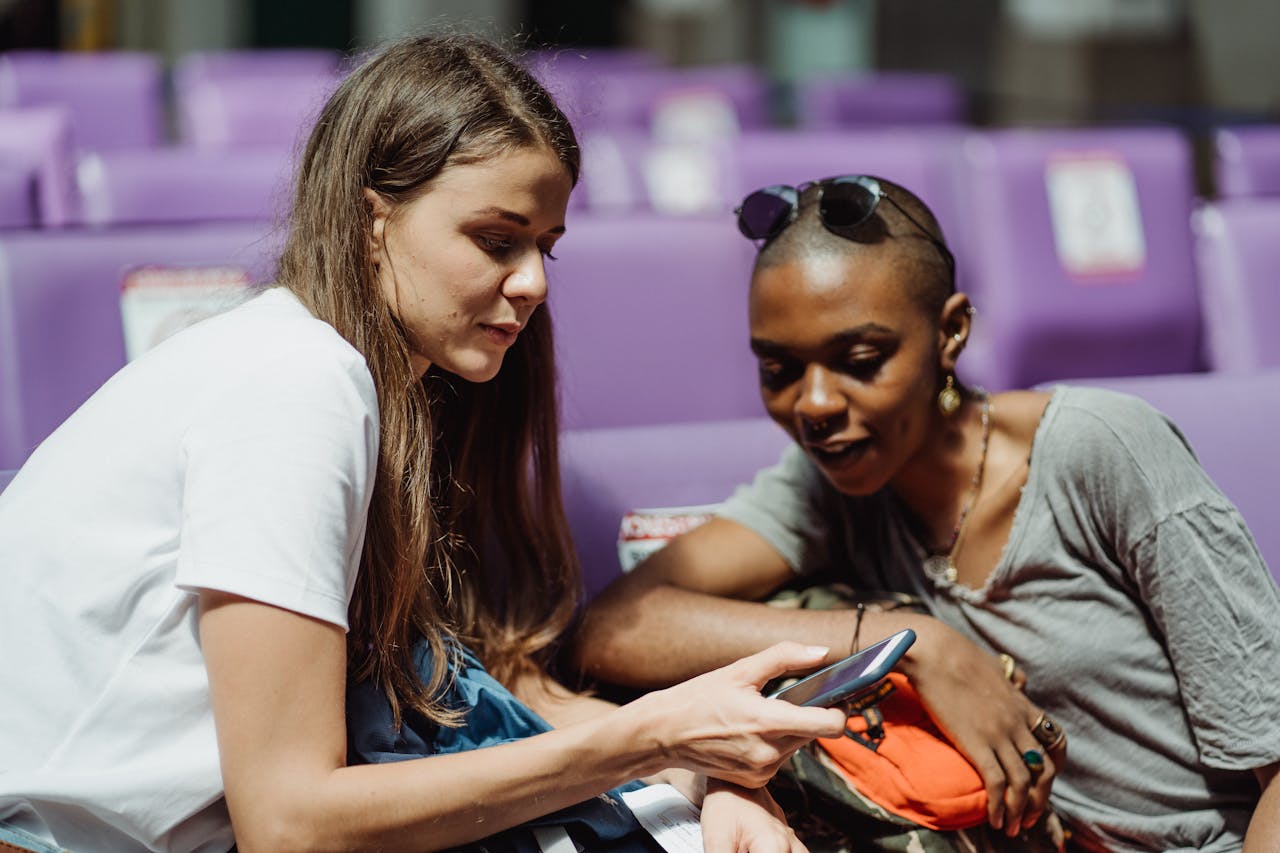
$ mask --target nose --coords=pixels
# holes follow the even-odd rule
[[[545,271],[545,261],[541,252],[536,249],[522,254],[520,261],[509,273],[503,285],[503,294],[509,299],[524,303],[531,307],[535,307],[545,301],[547,294],[547,283]]]
[[[829,422],[846,412],[847,401],[838,388],[833,373],[820,364],[809,364],[805,370],[793,408],[794,413],[803,426],[814,429],[825,429]]]

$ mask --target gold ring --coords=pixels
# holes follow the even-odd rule
[[[1006,680],[1012,683],[1014,679],[1016,671],[1016,662],[1013,656],[1002,652],[999,656],[1003,669],[1003,673]]]
[[[1032,726],[1031,731],[1036,740],[1048,751],[1053,751],[1063,744],[1066,739],[1065,731],[1050,717],[1042,711],[1037,720]]]

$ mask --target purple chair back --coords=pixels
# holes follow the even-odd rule
[[[1219,197],[1265,196],[1280,195],[1280,125],[1260,125],[1218,129],[1213,138],[1215,180]]]
[[[190,52],[179,58],[173,69],[173,84],[175,93],[183,95],[193,87],[215,80],[244,79],[261,81],[294,76],[328,77],[337,73],[342,61],[342,54],[335,50],[316,48],[285,48],[281,49],[242,49],[199,51]]]
[[[48,227],[59,227],[77,222],[80,217],[80,200],[75,181],[76,155],[69,112],[64,107],[31,107],[0,110],[0,162],[27,171],[34,179],[34,208],[36,224]]]
[[[0,468],[17,468],[41,441],[126,362],[120,305],[123,272],[133,267],[151,264],[179,266],[230,265],[246,268],[256,280],[266,280],[279,242],[260,222],[119,229],[0,232],[0,360]]]
[[[4,161],[0,158],[0,228],[26,228],[35,227],[38,223],[38,212],[36,198],[36,168]]]
[[[146,53],[119,51],[89,53],[22,50],[0,53],[0,107],[33,106],[63,106],[72,118],[76,143],[81,149],[92,150],[156,146],[164,139],[163,102],[163,69],[158,56]]]
[[[319,112],[340,81],[336,72],[332,74],[287,73],[265,78],[234,76],[213,76],[193,84],[175,97],[181,142],[196,148],[237,148],[241,147],[298,148],[304,143]]]
[[[273,220],[288,208],[292,168],[290,152],[287,148],[198,149],[189,147],[171,147],[146,151],[128,150],[86,155],[79,164],[78,179],[85,223],[95,225],[113,225],[216,220]]]
[[[761,70],[749,65],[718,65],[681,68],[618,68],[576,81],[556,94],[569,115],[582,130],[597,128],[647,130],[669,137],[715,138],[744,129],[767,127],[771,121],[768,84]],[[725,127],[720,121],[726,118],[733,126]]]
[[[1218,373],[1083,380],[1079,383],[1106,387],[1140,396],[1174,421],[1186,437],[1207,473],[1240,511],[1273,575],[1280,583],[1280,527],[1276,523],[1276,483],[1280,481],[1280,457],[1275,452],[1274,424],[1280,419],[1280,370],[1274,368],[1246,373],[1226,374]]]
[[[1272,199],[1252,198],[1229,199],[1198,209],[1193,221],[1196,238],[1196,258],[1204,327],[1205,358],[1210,368],[1221,371],[1245,371],[1280,365],[1280,338],[1273,327],[1280,316],[1280,288],[1275,273],[1280,264],[1280,197]]]
[[[825,129],[877,126],[962,123],[966,120],[965,96],[955,79],[941,74],[894,72],[869,73],[808,78],[797,83],[795,89],[796,124],[804,128]]]
[[[958,184],[967,209],[961,239],[973,277],[967,285],[978,310],[970,351],[960,365],[964,377],[994,390],[1027,386],[1056,378],[1193,372],[1200,369],[1200,313],[1191,248],[1192,169],[1188,144],[1175,129],[1015,130],[974,134],[962,143]]]
[[[621,520],[625,514],[635,509],[713,504],[725,500],[738,485],[749,481],[757,470],[774,463],[790,440],[770,419],[760,417],[750,419],[565,431],[561,445],[561,468],[566,511],[583,571],[587,595],[595,595],[621,572],[617,543]]]
[[[595,427],[747,417],[761,413],[754,356],[749,352],[746,293],[753,250],[725,218],[682,218],[639,215],[612,218],[572,216],[557,262],[549,264],[550,292],[548,303],[554,319],[564,424],[570,427]]]
[[[0,492],[3,492],[4,489],[17,473],[17,470],[0,470]]]

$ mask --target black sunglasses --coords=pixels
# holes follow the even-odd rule
[[[771,185],[750,193],[735,210],[739,229],[748,239],[767,242],[782,232],[797,217],[800,194],[810,186],[818,186],[818,210],[820,221],[830,232],[846,238],[852,238],[852,230],[868,221],[874,213],[881,199],[887,200],[936,247],[943,258],[953,279],[955,274],[955,259],[948,247],[881,189],[878,179],[861,175],[846,175],[805,183],[798,186]]]

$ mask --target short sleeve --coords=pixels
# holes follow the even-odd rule
[[[1202,762],[1224,770],[1248,770],[1280,760],[1280,680],[1273,675],[1280,671],[1280,594],[1240,514],[1209,478],[1174,425],[1142,401],[1101,398],[1092,412],[1104,428],[1082,423],[1080,442],[1094,442],[1083,466],[1091,480],[1096,525],[1109,533],[1115,552],[1165,643]]]
[[[829,499],[826,481],[798,446],[792,444],[783,453],[777,464],[758,473],[752,483],[739,487],[718,511],[718,515],[743,525],[763,537],[782,557],[795,572],[803,574],[830,566],[830,519],[834,517],[827,503]]]
[[[347,627],[347,610],[359,563],[378,452],[378,409],[372,380],[362,358],[334,334],[307,334],[250,365],[232,366],[215,380],[207,401],[183,438],[184,475],[177,585],[186,589],[209,588],[233,593]]]

